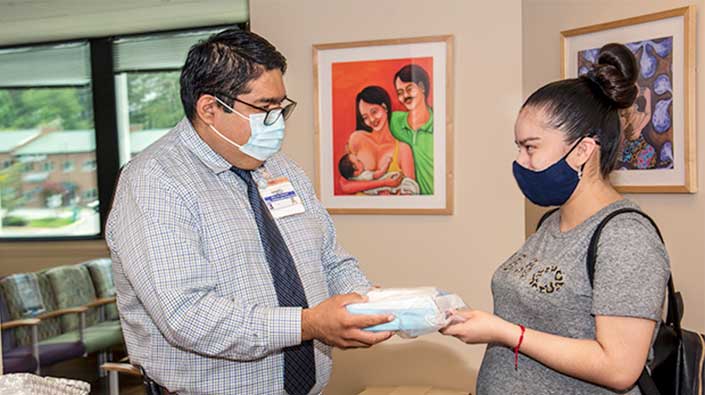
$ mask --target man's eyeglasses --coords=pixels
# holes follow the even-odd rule
[[[264,124],[269,127],[278,121],[279,117],[283,116],[284,120],[288,119],[293,111],[296,107],[297,103],[285,96],[284,101],[288,101],[288,103],[279,107],[268,109],[254,105],[236,98],[232,99],[235,101],[246,105],[253,108],[261,111],[265,113]]]

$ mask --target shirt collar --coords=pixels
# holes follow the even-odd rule
[[[210,169],[217,174],[227,171],[231,168],[232,165],[203,141],[187,118],[183,118],[176,126],[181,140],[186,147],[194,154]]]
[[[417,130],[420,132],[427,132],[432,133],[433,131],[433,127],[434,115],[433,110],[430,106],[428,109],[430,114],[429,113],[429,118],[426,123],[425,123]],[[404,126],[407,129],[411,131],[415,131],[409,126],[408,118],[409,114],[407,112],[407,115],[405,119]]]

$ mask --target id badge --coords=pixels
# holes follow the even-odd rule
[[[272,216],[277,219],[305,212],[303,204],[288,178],[283,177],[277,178],[266,180],[266,186],[262,185],[259,189],[260,194],[266,206],[269,210]]]

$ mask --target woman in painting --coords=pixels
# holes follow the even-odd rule
[[[341,190],[347,194],[354,194],[372,190],[381,194],[410,194],[417,193],[418,186],[414,180],[415,174],[413,157],[411,149],[407,144],[400,142],[393,137],[389,128],[389,122],[391,115],[391,101],[387,92],[379,86],[368,86],[358,93],[355,101],[356,109],[356,131],[351,134],[347,147],[347,153],[340,159],[339,168],[341,176],[339,180]]]
[[[628,108],[620,111],[620,119],[623,129],[623,143],[621,163],[621,167],[632,169],[651,169],[655,167],[656,163],[656,151],[652,145],[647,142],[642,132],[649,124],[651,120],[651,91],[648,87],[640,88],[640,94],[634,104]]]
[[[519,188],[528,199],[540,206],[559,206],[559,210],[552,212],[518,251],[495,271],[491,284],[495,313],[472,310],[457,311],[453,324],[440,331],[470,344],[487,344],[477,383],[477,395],[621,394],[638,395],[642,392],[634,385],[648,361],[657,323],[660,319],[667,282],[670,274],[668,253],[649,220],[634,212],[617,215],[602,228],[594,272],[590,276],[585,266],[589,242],[601,221],[619,209],[639,209],[637,204],[625,198],[611,185],[609,176],[618,161],[621,136],[619,110],[631,107],[639,93],[636,84],[638,66],[631,51],[622,44],[608,44],[601,48],[594,66],[585,76],[548,83],[529,96],[520,111],[515,125],[514,140],[519,149],[512,169]]]

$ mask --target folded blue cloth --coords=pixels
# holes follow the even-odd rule
[[[433,322],[435,318],[439,313],[437,308],[419,307],[421,308],[393,309],[378,309],[365,307],[365,304],[355,304],[347,306],[347,310],[352,314],[370,314],[374,315],[381,314],[390,314],[395,316],[394,321],[365,328],[365,330],[373,332],[392,331],[421,332],[434,330],[437,324]]]
[[[348,305],[347,309],[351,314],[378,315],[392,315],[396,318],[390,322],[369,327],[364,329],[371,332],[394,331],[403,337],[414,337],[433,332],[447,325],[449,321],[448,312],[452,309],[460,308],[465,306],[464,302],[457,295],[444,292],[433,287],[418,287],[410,288],[373,289],[366,293],[368,299],[367,302]]]

